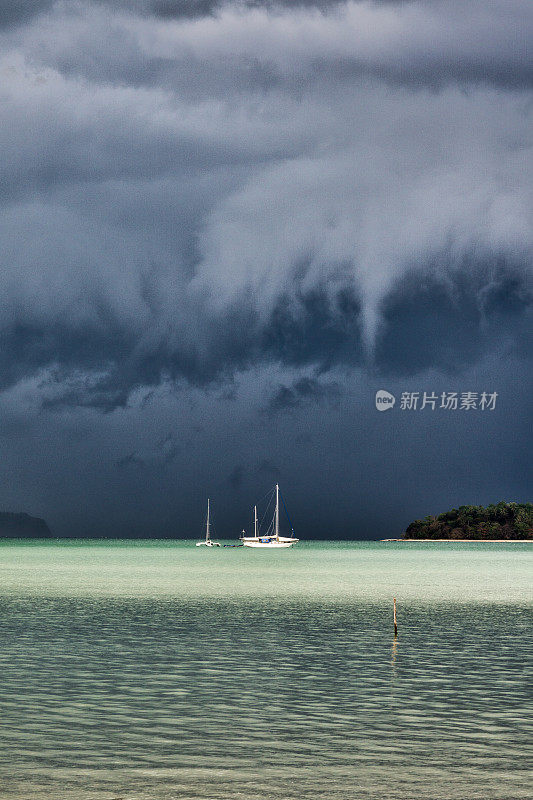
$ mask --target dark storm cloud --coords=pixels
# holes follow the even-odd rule
[[[279,466],[278,466],[267,459],[263,459],[257,466],[256,472],[260,477],[262,479],[266,478],[266,479],[275,481],[279,480],[281,473]]]
[[[462,503],[530,499],[530,361],[533,350],[533,176],[531,107],[533,6],[525,0],[400,2],[161,0],[26,0],[0,4],[0,151],[0,398],[2,461],[0,507],[28,509],[65,534],[196,536],[208,493],[222,534],[235,536],[249,517],[245,509],[279,480],[304,538],[394,535],[402,522]],[[495,413],[457,416],[375,412],[374,395],[380,387],[392,391],[498,391]]]
[[[245,468],[243,464],[237,464],[232,470],[228,478],[228,482],[230,486],[233,491],[238,491],[242,486],[245,474]]]
[[[225,6],[231,4],[231,0],[92,0],[92,4],[106,6],[136,14],[151,15],[165,19],[193,18],[211,15]],[[57,0],[3,0],[0,4],[0,27],[16,25],[21,24],[53,7]],[[240,0],[236,5],[251,8],[265,8],[269,9],[306,7],[319,9],[323,11],[342,5],[345,0]],[[375,2],[390,3],[408,2],[411,0],[374,0]],[[86,5],[91,5],[91,0],[86,0]]]
[[[384,372],[402,375],[416,374],[435,366],[447,372],[457,373],[503,347],[527,359],[533,356],[531,332],[531,315],[533,311],[533,294],[531,284],[524,277],[531,265],[506,263],[506,258],[497,259],[490,265],[491,257],[487,256],[481,264],[466,258],[465,263],[451,278],[444,273],[432,274],[416,271],[406,275],[384,300],[382,305],[383,331],[377,342],[376,362]]]
[[[52,366],[43,385],[43,406],[49,408],[73,405],[97,408],[106,411],[126,405],[130,392],[138,387],[156,385],[165,379],[176,380],[184,376],[193,384],[201,386],[227,378],[236,370],[246,369],[256,363],[281,360],[294,366],[319,365],[321,369],[328,369],[339,363],[358,363],[362,357],[356,304],[344,295],[339,305],[332,306],[324,292],[313,291],[310,296],[299,296],[292,305],[283,297],[275,307],[271,316],[261,328],[253,327],[254,308],[230,308],[227,315],[211,320],[205,308],[196,309],[204,321],[202,336],[207,336],[207,347],[200,353],[174,335],[170,342],[165,331],[147,341],[143,329],[124,330],[124,320],[109,316],[77,329],[67,324],[26,327],[18,326],[4,333],[0,362],[3,388],[7,388],[28,375]],[[316,392],[327,390],[304,379],[295,386],[293,401],[298,402]],[[48,386],[62,386],[47,396]]]
[[[145,466],[144,461],[139,457],[137,453],[133,452],[122,457],[116,461],[117,468],[122,469],[131,465],[139,465],[143,467]]]
[[[213,14],[226,6],[233,4],[227,0],[94,0],[94,2],[119,7],[132,12],[156,16],[165,19],[183,19],[199,17]],[[287,7],[307,7],[325,9],[341,4],[345,0],[242,0],[232,5],[239,5],[245,8],[264,8],[271,9]]]
[[[106,6],[135,14],[151,15],[165,19],[188,19],[210,15],[231,4],[230,0],[93,0],[86,0],[85,5]],[[3,0],[0,4],[0,27],[19,25],[52,8],[58,0]],[[323,11],[342,5],[345,0],[241,0],[234,5],[240,5],[244,8],[264,8],[269,9],[306,7],[319,9]],[[379,2],[407,2],[410,0],[375,0]]]
[[[156,444],[159,459],[163,464],[167,465],[173,462],[176,458],[180,450],[180,448],[173,433],[170,432],[158,440]]]
[[[121,470],[132,466],[139,467],[143,469],[161,470],[166,468],[174,462],[179,453],[180,449],[173,432],[159,438],[146,452],[141,453],[137,451],[130,452],[115,461],[115,467]]]
[[[0,27],[7,27],[21,24],[27,21],[45,11],[49,10],[54,5],[54,0],[1,0],[0,5]]]
[[[301,314],[293,308],[290,316],[285,303],[281,321],[277,307],[262,330],[252,330],[252,314],[246,314],[237,326],[235,312],[211,325],[206,351],[192,356],[184,350],[173,350],[164,338],[142,353],[137,353],[138,340],[133,331],[129,340],[116,339],[115,350],[108,343],[113,340],[112,327],[101,340],[92,339],[87,330],[74,336],[65,329],[13,333],[11,346],[2,352],[4,386],[11,385],[24,376],[59,360],[64,364],[62,372],[53,371],[48,377],[48,385],[52,387],[52,397],[47,396],[47,386],[43,383],[44,407],[85,406],[107,411],[126,405],[131,392],[139,387],[157,385],[163,380],[177,380],[184,376],[194,385],[203,386],[229,377],[232,372],[270,361],[283,362],[299,369],[313,365],[323,373],[338,365],[354,366],[367,364],[362,349],[359,319],[353,308],[343,315],[316,295],[304,302]],[[530,328],[533,298],[520,269],[499,267],[497,274],[484,282],[461,270],[454,275],[436,277],[424,272],[408,274],[384,299],[381,310],[382,321],[376,344],[375,363],[384,374],[412,375],[432,367],[456,373],[502,348],[526,358],[532,356]],[[304,376],[289,385],[281,384],[269,400],[266,410],[273,412],[335,397],[340,390],[338,383]],[[82,374],[77,378],[68,371],[68,364]],[[106,371],[98,373],[104,363]]]
[[[5,5],[2,72],[4,77],[1,188],[3,201],[0,384],[4,390],[37,375],[45,409],[79,406],[107,410],[126,407],[133,390],[184,379],[201,388],[257,366],[280,365],[322,373],[342,365],[409,374],[430,366],[446,369],[472,364],[503,344],[526,358],[524,328],[531,302],[531,55],[524,47],[532,25],[531,6],[517,0],[504,3],[193,3],[140,2]],[[299,376],[279,389],[270,405],[286,407],[321,399]]]
[[[269,401],[266,411],[273,413],[287,409],[293,409],[301,406],[306,403],[327,398],[331,399],[337,397],[339,393],[339,385],[335,382],[325,382],[313,377],[304,377],[297,380],[292,386],[280,385]]]
[[[347,0],[233,0],[180,0],[92,0],[96,4],[108,5],[117,8],[121,8],[127,11],[140,14],[152,15],[164,19],[176,19],[200,17],[213,14],[227,6],[233,5],[246,9],[260,8],[269,10],[305,8],[317,9],[324,12],[344,4]],[[409,2],[413,0],[370,0],[376,4],[401,3]]]
[[[478,84],[512,88],[531,87],[533,79],[533,59],[529,45],[533,33],[530,7],[527,0],[502,0],[488,4],[482,0],[466,3],[437,0],[430,2],[320,2],[209,2],[168,2],[89,2],[24,5],[6,4],[5,20],[27,20],[30,10],[51,12],[34,20],[34,25],[19,26],[12,41],[21,41],[29,56],[69,74],[81,75],[91,80],[174,88],[184,95],[211,96],[222,91],[229,97],[245,90],[268,91],[278,85],[296,95],[313,83],[334,85],[367,76],[396,85],[435,89],[454,82],[466,87]]]

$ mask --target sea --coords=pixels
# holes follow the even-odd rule
[[[518,800],[533,797],[531,780],[533,549],[532,543],[492,543],[302,542],[290,549],[274,551],[239,548],[196,548],[193,541],[3,541],[0,545],[0,791],[1,800],[313,800]],[[397,601],[398,635],[393,629],[393,598]]]

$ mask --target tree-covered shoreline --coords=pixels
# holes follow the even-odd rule
[[[529,540],[533,539],[533,504],[506,503],[502,501],[495,505],[490,505],[486,507],[466,505],[435,516],[428,516],[421,520],[416,520],[408,526],[403,536],[404,539],[469,539],[473,540],[520,539]]]

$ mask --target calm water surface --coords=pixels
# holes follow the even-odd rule
[[[527,768],[531,754],[531,629],[533,546],[526,544],[440,544],[316,543],[278,552],[196,548],[190,543],[5,543],[0,544],[0,797],[7,798],[130,800],[192,798],[204,800],[381,799],[402,800],[517,800],[533,796]],[[399,637],[392,636],[392,596],[398,599]]]

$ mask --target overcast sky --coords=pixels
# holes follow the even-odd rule
[[[233,538],[250,519],[249,507],[279,479],[298,535],[304,538],[374,538],[398,535],[412,519],[464,504],[531,500],[533,301],[533,104],[533,4],[528,0],[439,0],[382,2],[169,0],[1,0],[0,5],[0,242],[0,508],[43,516],[58,535],[197,536],[210,494],[217,536]],[[442,392],[497,392],[495,409],[440,409]],[[395,408],[378,413],[373,399],[380,388],[396,396]],[[420,392],[418,409],[401,409],[402,392]],[[419,409],[424,391],[438,394],[436,406]]]

